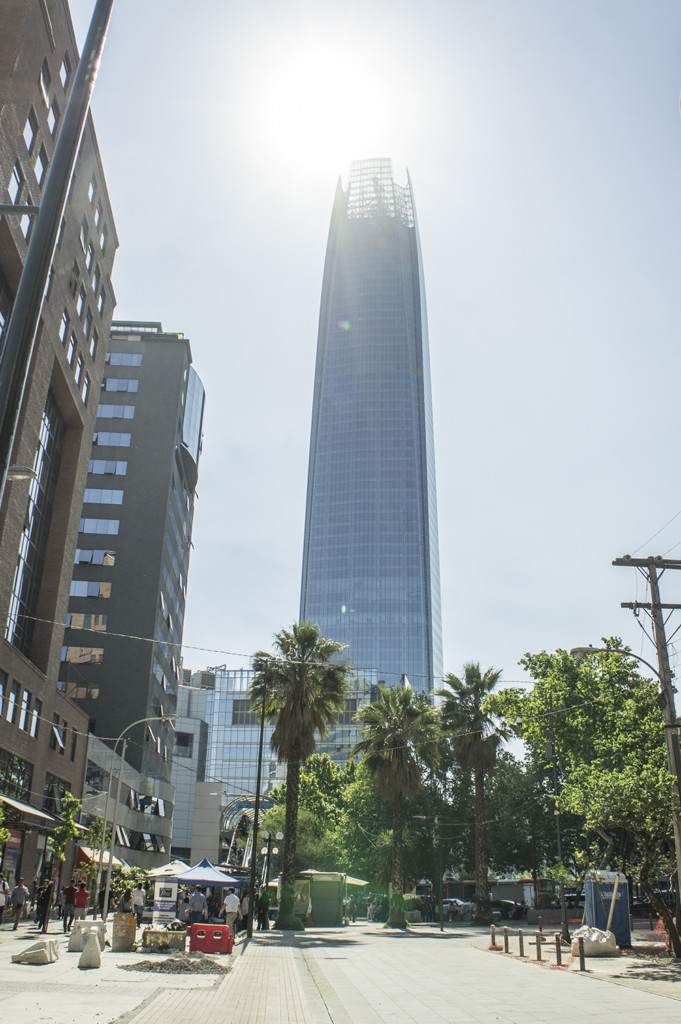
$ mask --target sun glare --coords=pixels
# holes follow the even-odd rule
[[[262,54],[257,67],[248,70],[249,86],[247,95],[242,94],[241,123],[251,143],[276,163],[279,171],[304,167],[313,172],[330,165],[344,171],[351,160],[376,155],[391,155],[392,135],[405,129],[398,112],[399,100],[390,87],[390,69],[383,66],[375,54],[351,45],[346,41],[311,38],[288,46],[282,39],[276,50]]]

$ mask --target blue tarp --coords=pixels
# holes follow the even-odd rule
[[[607,925],[617,872],[594,871],[587,873],[585,880],[585,904],[587,925],[605,930]],[[631,944],[628,883],[625,875],[620,873],[618,886],[610,929],[614,935],[619,948],[629,948]]]

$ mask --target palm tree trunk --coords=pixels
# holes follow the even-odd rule
[[[281,896],[275,928],[288,929],[301,926],[293,914],[298,811],[301,762],[299,758],[289,758],[287,765],[285,822],[284,829],[284,842],[282,864]]]
[[[484,770],[476,768],[474,772],[475,812],[475,846],[476,868],[476,919],[486,922],[490,919],[491,911],[489,893],[486,836],[485,813]]]
[[[404,914],[402,860],[403,826],[403,800],[401,794],[393,799],[393,853],[392,876],[392,894],[390,902],[389,923],[391,927],[403,928],[407,925]]]

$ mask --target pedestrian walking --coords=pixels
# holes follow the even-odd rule
[[[250,907],[250,900],[248,891],[245,891],[241,901],[240,909],[241,911],[241,922],[240,929],[247,929],[248,925],[248,918]]]
[[[74,878],[70,884],[64,888],[63,919],[63,929],[64,933],[70,932],[73,921],[75,917],[75,898],[77,889]]]
[[[132,913],[132,892],[130,888],[126,888],[123,892],[119,900],[117,909],[119,913]]]
[[[13,930],[17,930],[18,924],[28,900],[30,899],[30,894],[28,889],[23,883],[23,877],[19,877],[17,884],[13,889],[10,896],[10,903],[14,919],[14,923]]]
[[[87,905],[89,896],[89,892],[86,888],[86,884],[84,880],[81,880],[74,899],[75,905],[75,920],[84,920],[86,917]]]
[[[260,894],[258,906],[258,930],[269,930],[269,915],[270,897],[266,886],[264,886]]]
[[[0,873],[0,926],[2,923],[2,919],[4,914],[5,908],[8,904],[11,893],[10,888],[3,874]]]
[[[44,882],[40,887],[36,899],[36,928],[42,930],[48,917],[51,899],[52,888],[50,882]]]
[[[190,924],[196,924],[208,918],[208,908],[206,898],[200,886],[195,886],[192,890],[189,899],[189,920]]]
[[[140,881],[137,886],[133,891],[132,895],[133,909],[137,919],[137,927],[141,927],[146,901],[146,892]]]
[[[229,888],[228,893],[223,903],[223,909],[225,913],[225,922],[229,927],[231,936],[235,934],[235,929],[234,927],[236,919],[241,917],[241,909],[239,899],[235,893],[234,888]]]

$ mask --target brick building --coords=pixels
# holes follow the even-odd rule
[[[28,881],[48,869],[49,838],[65,790],[82,795],[89,718],[57,686],[73,565],[107,342],[115,300],[110,278],[118,242],[92,120],[87,119],[54,258],[26,384],[11,464],[33,467],[37,478],[10,481],[0,512],[0,795],[10,838],[3,851],[3,869],[10,878],[19,870]],[[0,37],[0,203],[39,204],[78,61],[78,51],[66,0],[3,0]],[[28,216],[0,215],[0,338],[8,320],[26,254],[32,223]]]

